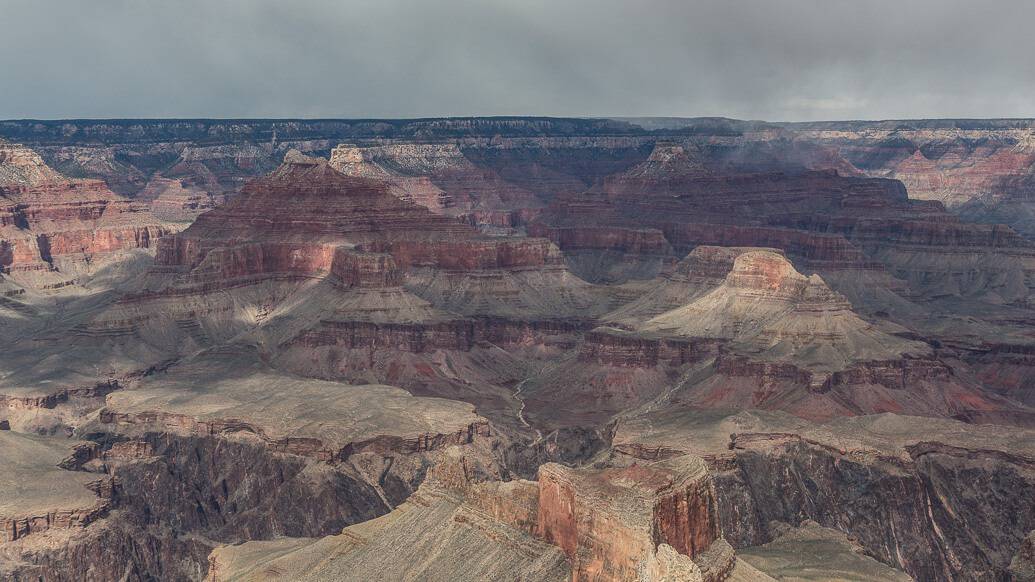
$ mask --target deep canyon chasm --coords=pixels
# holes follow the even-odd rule
[[[1033,581],[1035,565],[1035,123],[1029,120],[773,123],[715,119],[460,118],[368,121],[0,121],[0,575],[4,580],[528,580],[759,581],[783,579]]]

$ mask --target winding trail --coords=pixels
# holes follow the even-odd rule
[[[513,397],[520,403],[520,406],[517,415],[518,420],[527,428],[534,430],[537,436],[533,443],[533,445],[543,440],[544,437],[539,429],[532,427],[525,417],[524,412],[526,405],[525,401],[520,395],[526,383],[533,378],[530,377],[523,380],[517,384]]]

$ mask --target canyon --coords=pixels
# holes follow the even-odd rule
[[[1028,120],[772,123],[714,118],[582,119],[506,117],[403,120],[174,120],[0,121],[0,578],[14,580],[392,580],[757,581],[791,579],[888,580],[1031,580],[1035,567],[1035,235],[1029,184],[1035,165],[1035,122]]]

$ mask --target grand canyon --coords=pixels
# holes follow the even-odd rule
[[[0,121],[0,578],[17,581],[512,580],[756,582],[770,580],[1035,580],[1035,120],[945,120],[773,123],[716,118],[577,118],[492,117],[403,120],[148,120]]]

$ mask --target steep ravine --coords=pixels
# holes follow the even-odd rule
[[[71,536],[65,545],[41,544],[31,535],[5,551],[21,553],[21,567],[7,574],[15,580],[91,581],[122,580],[201,580],[208,569],[208,555],[216,545],[282,536],[315,537],[339,533],[343,527],[383,515],[408,498],[423,480],[430,464],[429,454],[403,455],[354,454],[342,463],[330,464],[302,456],[272,452],[263,444],[244,437],[187,437],[150,433],[129,441],[108,433],[90,435],[98,446],[84,450],[68,468],[104,473],[113,477],[112,509],[106,518]]]
[[[845,532],[879,561],[903,569],[919,581],[1009,580],[1007,569],[1025,536],[1035,527],[1035,465],[1031,459],[992,451],[970,450],[926,442],[909,447],[909,458],[846,455],[837,450],[793,437],[772,448],[746,445],[729,465],[714,474],[722,532],[734,547],[752,546],[771,541],[770,522],[799,524],[806,519]]]
[[[46,535],[31,535],[4,549],[22,553],[22,565],[7,574],[14,580],[200,580],[207,574],[209,554],[216,546],[281,537],[304,538],[337,534],[344,527],[384,515],[411,497],[438,459],[434,450],[413,454],[358,453],[332,464],[301,455],[272,452],[264,442],[246,434],[190,437],[151,432],[131,438],[100,431],[66,464],[69,469],[108,474],[114,483],[108,516],[69,536],[66,544],[40,543]],[[1008,570],[1026,535],[1035,528],[1035,462],[1023,455],[923,442],[908,446],[906,455],[841,450],[793,434],[733,435],[732,452],[710,462],[713,518],[721,535],[737,549],[771,542],[780,529],[774,522],[797,524],[810,520],[845,533],[875,559],[905,571],[918,580],[1010,580]],[[482,438],[464,446],[464,470],[491,480],[529,472],[544,459],[563,457],[582,465],[572,450],[546,450],[550,435],[522,457],[517,454],[518,445]],[[595,436],[574,433],[556,436],[557,442],[581,443],[584,452],[608,447]]]

